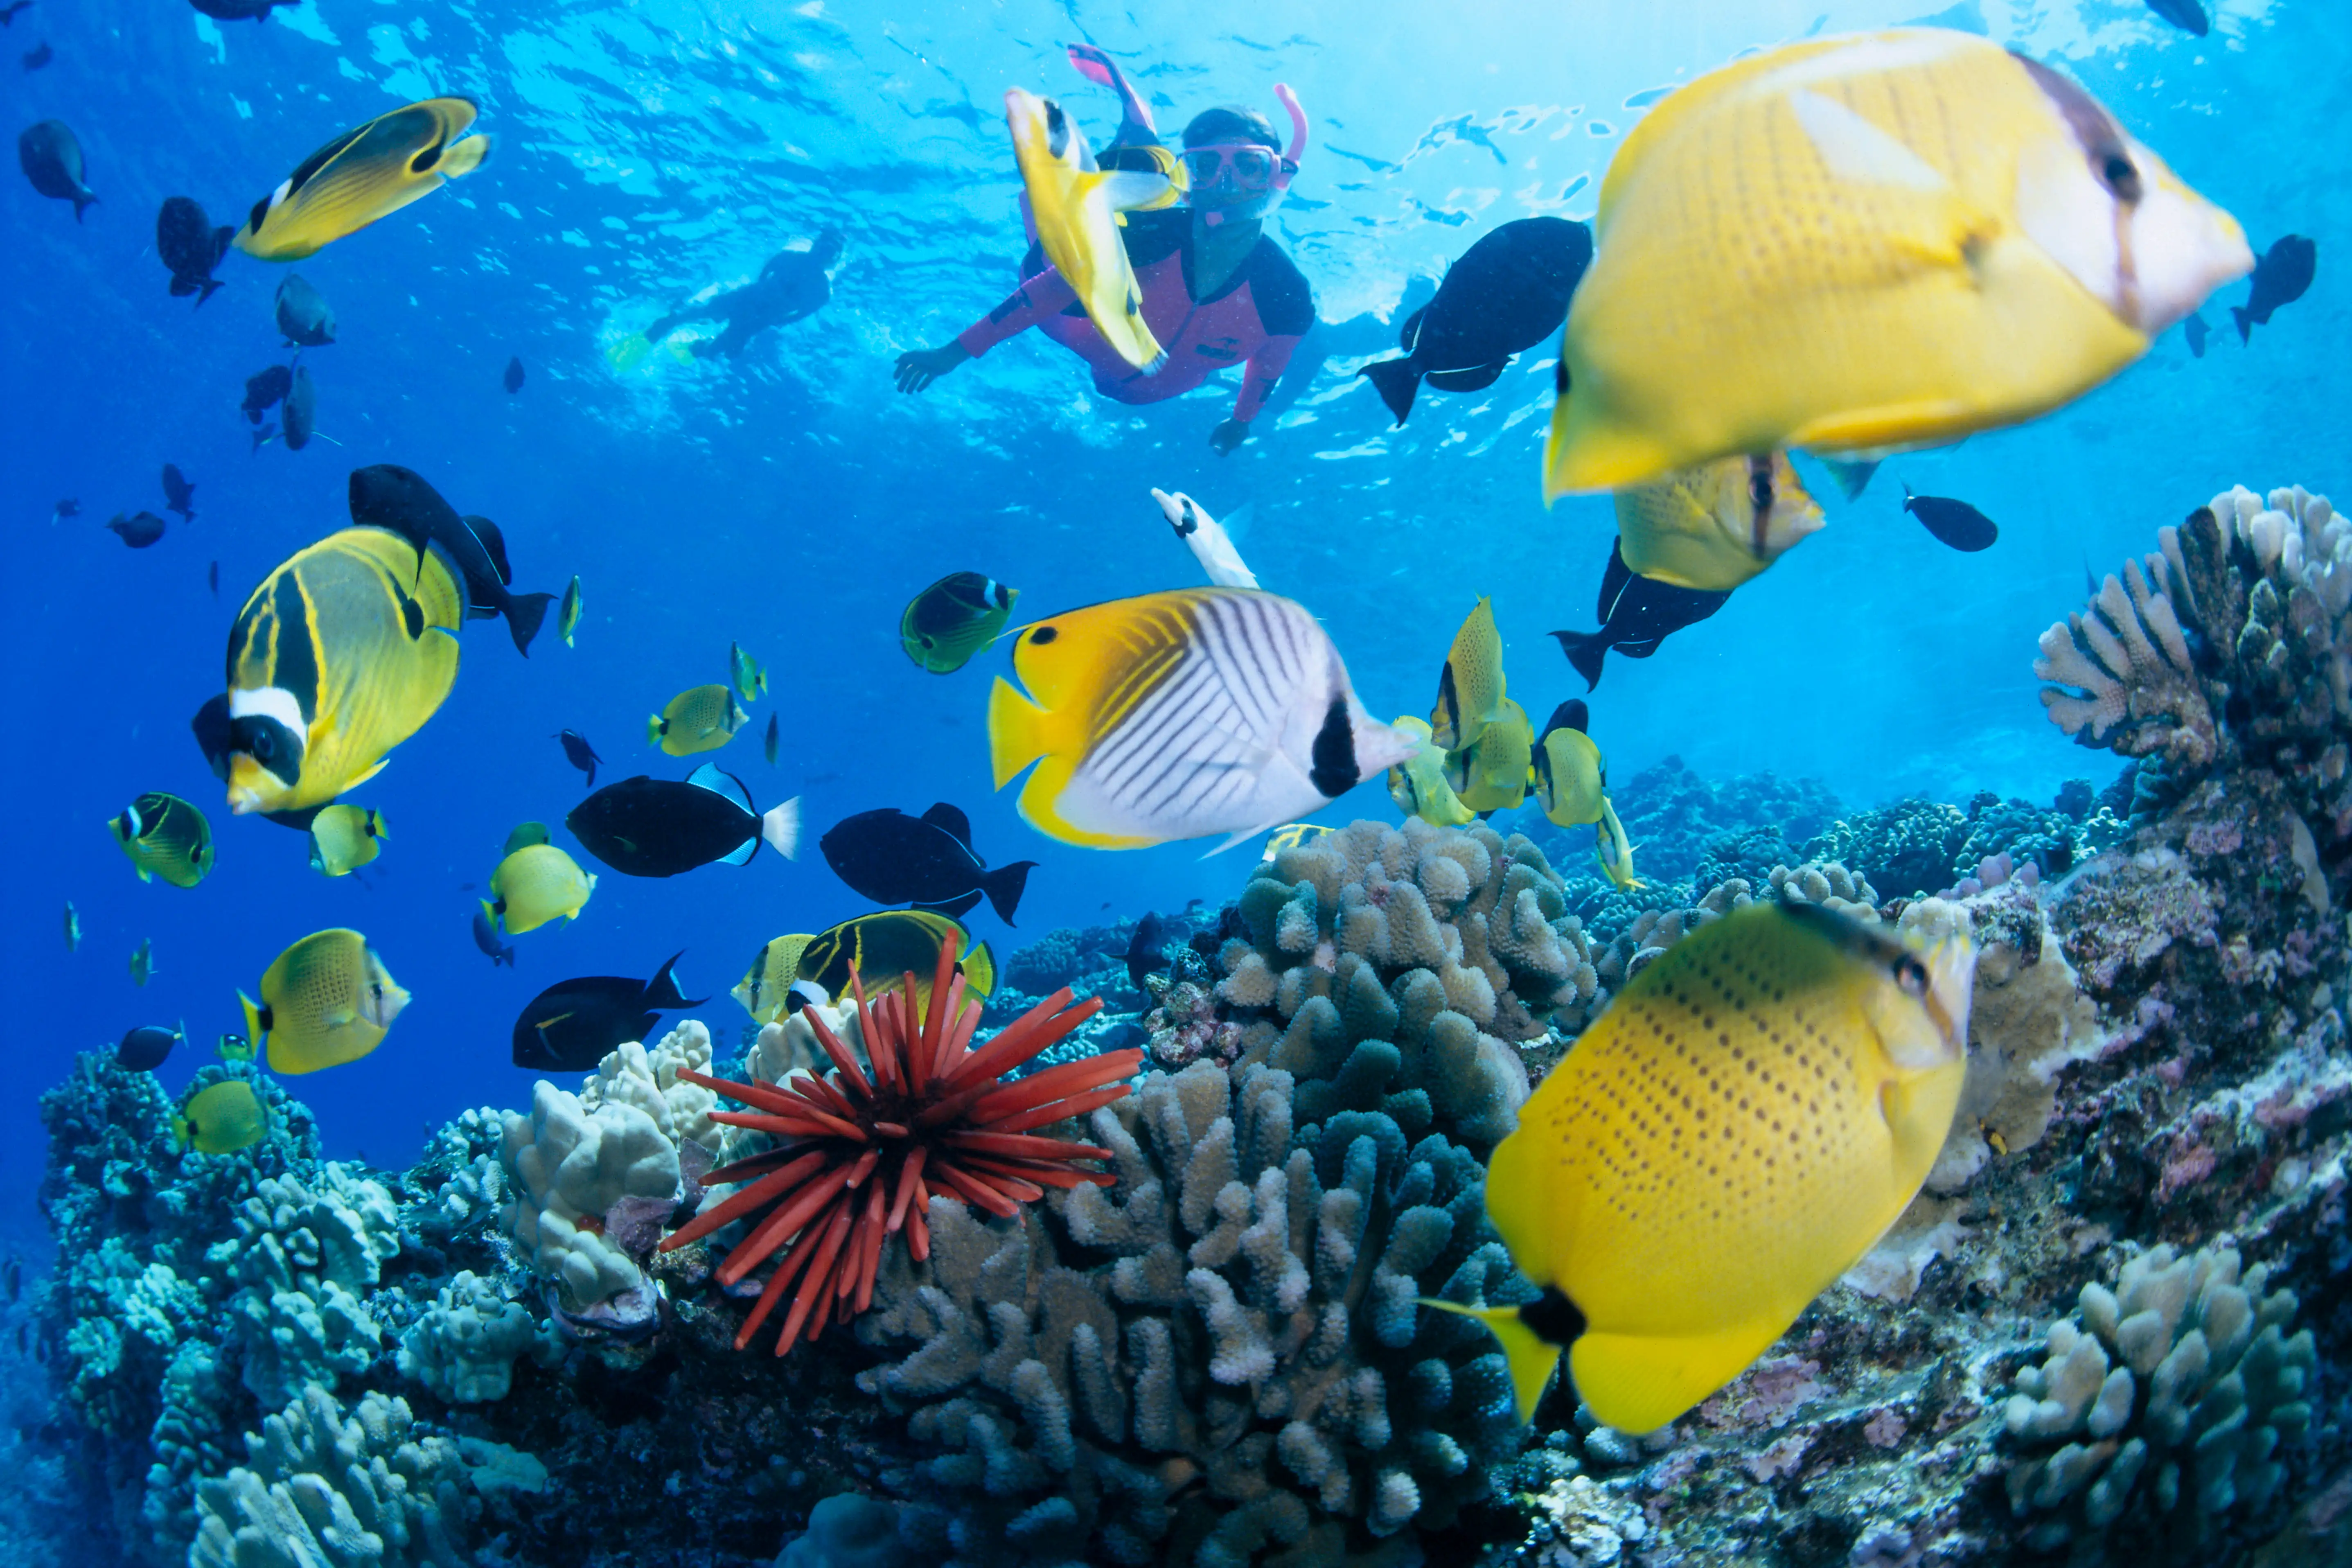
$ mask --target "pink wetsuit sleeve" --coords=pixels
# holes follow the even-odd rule
[[[1250,357],[1232,416],[1242,423],[1251,422],[1261,410],[1286,366],[1295,349],[1304,334],[1271,336]]]
[[[1076,300],[1075,291],[1055,268],[1049,268],[1028,279],[1001,303],[959,335],[955,342],[968,353],[977,358],[996,344],[1036,324],[1040,321],[1061,310]]]

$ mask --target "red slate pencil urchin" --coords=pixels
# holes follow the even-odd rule
[[[744,1349],[787,1289],[800,1281],[777,1343],[776,1355],[868,1308],[885,1240],[903,1228],[912,1258],[928,1258],[928,1201],[945,1196],[1008,1218],[1052,1187],[1112,1184],[1110,1174],[1076,1168],[1076,1161],[1109,1159],[1109,1150],[1033,1134],[1030,1130],[1086,1114],[1127,1094],[1142,1051],[1129,1047],[1054,1067],[1025,1079],[1001,1082],[1002,1075],[1035,1057],[1100,1010],[1099,997],[1073,1007],[1066,985],[976,1050],[968,1048],[982,1009],[966,994],[951,945],[942,944],[926,1016],[915,1017],[915,978],[869,1004],[855,971],[851,976],[872,1076],[814,1012],[807,1020],[836,1069],[833,1078],[802,1077],[782,1084],[738,1083],[681,1070],[679,1076],[755,1108],[713,1114],[716,1121],[780,1135],[784,1146],[730,1164],[701,1178],[706,1185],[750,1181],[742,1190],[706,1209],[661,1244],[670,1251],[764,1208],[765,1212],[716,1271],[721,1285],[731,1285],[780,1251],[784,1252],[734,1342]]]

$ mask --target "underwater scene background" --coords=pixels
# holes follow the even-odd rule
[[[2352,23],[2309,0],[2210,0],[2196,37],[2137,0],[1585,5],[396,5],[301,0],[249,21],[165,2],[36,0],[9,18],[0,74],[19,127],[68,123],[99,199],[77,220],[23,178],[0,256],[16,727],[2,952],[26,1019],[14,1087],[0,1099],[12,1562],[238,1563],[2349,1562],[2343,1144],[2350,816],[2322,676],[2210,714],[2234,742],[2138,775],[2110,745],[2078,746],[2044,715],[2036,642],[2158,531],[2237,485],[2351,496],[2339,279]],[[2250,238],[2313,236],[2324,258],[2307,292],[2246,341],[2205,310],[2056,413],[1891,459],[1857,500],[1800,462],[1828,525],[1650,659],[1611,658],[1591,693],[1547,634],[1588,626],[1616,524],[1608,497],[1541,495],[1558,340],[1399,425],[1355,372],[1395,351],[1449,262],[1500,224],[1594,215],[1600,181],[1627,132],[1674,88],[1759,47],[1922,23],[1980,34],[2077,80]],[[752,1029],[729,993],[763,943],[872,910],[814,851],[858,811],[960,806],[991,865],[1034,859],[1015,926],[985,904],[964,918],[1032,1003],[1065,984],[1106,1004],[1080,1043],[1143,1052],[1106,1196],[1037,1218],[934,1220],[935,1275],[880,1263],[880,1308],[782,1362],[730,1349],[744,1305],[597,1205],[609,1267],[661,1283],[656,1322],[603,1321],[516,1237],[498,1117],[580,1074],[509,1059],[519,1008],[558,980],[648,975],[682,950],[678,981],[704,1026],[603,1100],[637,1104],[667,1139],[667,1180],[744,1153],[679,1067],[740,1078]],[[1776,892],[1978,949],[2037,979],[1989,1002],[1980,966],[1971,1143],[1943,1160],[1863,1278],[1822,1296],[1765,1361],[1682,1421],[1628,1436],[1561,1389],[1523,1426],[1486,1331],[1412,1303],[1532,1299],[1490,1231],[1479,1187],[1496,1143],[1573,1037],[1675,938]],[[987,688],[1006,655],[941,678],[898,645],[918,590],[956,570],[1020,590],[1014,625],[1077,605],[1192,584],[1150,489],[1214,510],[1266,588],[1304,603],[1374,716],[1421,715],[1457,628],[1490,595],[1512,693],[1587,702],[1649,889],[1606,880],[1532,798],[1479,828],[1400,827],[1376,773],[1312,820],[1372,822],[1259,865],[1260,840],[1104,852],[1051,839],[991,787]],[[999,105],[1010,87],[1057,99],[1100,146],[1118,121],[1065,46],[1099,45],[1174,132],[1198,110],[1289,85],[1315,128],[1268,228],[1307,276],[1314,329],[1248,439],[1212,451],[1234,378],[1141,407],[1098,397],[1081,366],[1035,333],[919,395],[893,388],[900,353],[948,342],[1019,280],[1021,186]],[[397,462],[498,521],[519,590],[584,596],[574,645],[468,622],[454,690],[353,800],[383,812],[382,857],[328,879],[299,832],[234,816],[190,731],[238,605],[282,560],[345,523],[352,469]],[[554,736],[576,730],[604,759],[595,781],[687,772],[641,737],[674,693],[728,678],[728,644],[766,665],[770,689],[716,761],[764,808],[797,796],[800,858],[709,867],[667,881],[601,875],[572,923],[478,950],[469,923],[510,828],[563,816],[587,792]],[[299,360],[316,390],[316,437],[255,445],[245,378],[290,357],[272,322],[279,268],[231,250],[194,309],[155,253],[152,213],[175,195],[234,223],[336,131],[435,94],[464,94],[494,139],[465,179],[295,266],[333,304],[336,339]],[[380,1048],[262,1092],[273,1131],[251,1150],[184,1153],[169,1122],[266,968],[306,933],[362,932],[412,999]],[[776,252],[838,231],[830,301],[732,357],[696,355],[714,321],[643,344],[681,302],[749,281]],[[195,801],[218,863],[197,888],[142,883],[106,822],[143,791]],[[1346,1350],[1287,1342],[1242,1279],[1251,1203],[1283,1206],[1299,1289]],[[1423,955],[1351,944],[1338,914],[1396,884],[1435,922]],[[2000,522],[1993,548],[1956,553],[1902,510],[1904,492],[1962,499]],[[193,519],[127,551],[103,522],[195,483]],[[1347,1013],[1347,960],[1401,998],[1436,971],[1436,1002]],[[1148,910],[1180,948],[1140,989],[1125,966]],[[112,1060],[141,1024],[187,1037],[152,1075]],[[1404,1043],[1392,1082],[1364,1090],[1350,1048]],[[1180,1253],[1211,1284],[1107,1283]]]

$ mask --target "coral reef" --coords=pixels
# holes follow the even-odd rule
[[[1754,851],[1779,861],[1791,858],[1790,849],[1822,831],[1843,809],[1834,795],[1815,779],[1783,780],[1769,773],[1740,776],[1715,785],[1694,772],[1677,756],[1670,756],[1612,790],[1624,828],[1642,851],[1645,869],[1666,880],[1683,880],[1696,875],[1701,860],[1727,838],[1750,839],[1771,834],[1774,847]],[[1565,865],[1584,859],[1580,846],[1576,859],[1562,858]],[[1544,836],[1529,830],[1540,844]]]

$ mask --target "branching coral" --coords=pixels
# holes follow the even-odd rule
[[[2019,1452],[2006,1480],[2011,1508],[2031,1524],[2028,1543],[2043,1551],[2106,1532],[2130,1511],[2144,1516],[2177,1556],[2203,1547],[2235,1506],[2260,1514],[2284,1477],[2277,1448],[2301,1436],[2312,1415],[2304,1394],[2317,1354],[2312,1332],[2284,1333],[2299,1305],[2291,1290],[2266,1291],[2267,1269],[2259,1265],[2241,1275],[2237,1250],[2221,1244],[2184,1258],[2161,1246],[2125,1265],[2113,1292],[2095,1282],[2082,1289],[2077,1319],[2058,1320],[2048,1331],[2046,1361],[2021,1370],[2003,1414],[2007,1435]]]
[[[1111,1180],[1074,1163],[1110,1158],[1110,1152],[1032,1132],[1123,1097],[1142,1053],[1129,1047],[1009,1082],[1003,1075],[1045,1050],[1100,1009],[1098,1000],[1073,1007],[1066,986],[976,1050],[969,1047],[982,1009],[968,997],[951,950],[942,948],[925,1016],[915,1016],[911,983],[869,1003],[853,969],[853,990],[867,1060],[865,1067],[821,1017],[809,1024],[835,1070],[831,1078],[804,1075],[777,1085],[732,1083],[682,1070],[680,1078],[755,1107],[751,1112],[715,1112],[720,1122],[783,1137],[785,1145],[710,1172],[711,1184],[749,1182],[661,1243],[671,1251],[756,1213],[761,1216],[717,1271],[721,1285],[731,1285],[788,1247],[735,1339],[744,1348],[796,1279],[800,1283],[777,1343],[777,1355],[867,1309],[887,1239],[905,1228],[908,1253],[918,1262],[929,1256],[929,1215],[932,1194],[1009,1217],[1046,1190]]]
[[[2250,764],[2273,768],[2287,780],[2296,808],[2338,840],[2352,836],[2352,784],[2346,778],[2352,745],[2352,526],[2335,514],[2327,500],[2296,488],[2273,490],[2265,500],[2241,487],[2214,498],[2179,527],[2159,530],[2158,549],[2106,579],[2085,609],[2044,632],[2033,672],[2048,683],[2041,696],[2052,721],[2079,742],[2159,765],[2175,795],[2212,768]]]

